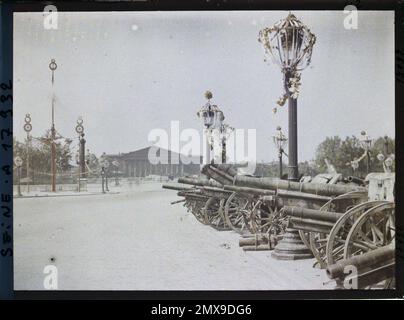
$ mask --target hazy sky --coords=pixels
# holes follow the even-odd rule
[[[74,128],[79,114],[83,117],[88,148],[97,154],[127,152],[149,145],[147,137],[150,130],[156,128],[169,129],[171,120],[180,120],[180,129],[203,127],[195,114],[205,102],[203,94],[207,89],[213,92],[213,101],[224,111],[227,123],[237,128],[255,128],[257,132],[257,161],[276,159],[277,155],[270,137],[278,124],[287,132],[287,106],[273,114],[272,110],[282,91],[282,76],[278,66],[264,62],[264,52],[257,38],[259,30],[276,22],[288,14],[284,11],[256,11],[206,12],[125,12],[59,13],[57,30],[44,30],[42,13],[16,13],[14,19],[14,134],[21,140],[26,136],[22,128],[25,114],[31,113],[34,137],[43,134],[50,126],[52,89],[51,84],[51,73],[48,67],[51,58],[56,59],[58,67],[55,73],[56,128],[63,136],[76,138]],[[295,11],[295,15],[310,28],[317,38],[312,57],[312,65],[302,72],[302,83],[298,106],[299,161],[313,158],[316,146],[327,136],[339,136],[359,135],[361,130],[367,130],[371,137],[385,135],[394,136],[394,12],[359,12],[358,30],[346,30],[343,25],[344,11],[322,12]]]

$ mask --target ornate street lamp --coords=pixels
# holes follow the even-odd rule
[[[208,164],[214,161],[211,157],[214,143],[214,130],[221,130],[223,125],[224,115],[217,105],[211,104],[210,100],[213,96],[210,91],[205,91],[205,98],[209,101],[197,112],[197,116],[203,120],[204,129],[205,145],[205,153],[203,162]]]
[[[279,106],[283,106],[288,99],[289,107],[289,162],[288,169],[289,167],[288,180],[297,181],[299,176],[298,169],[297,138],[297,100],[300,88],[300,72],[310,64],[311,60],[312,50],[316,40],[315,35],[300,21],[291,13],[286,18],[279,21],[273,26],[262,29],[259,33],[259,41],[263,45],[265,52],[273,62],[281,68],[283,75],[284,93],[277,102]]]
[[[23,162],[22,158],[21,157],[17,155],[14,159],[14,163],[17,168],[18,186],[18,196],[22,196],[21,189],[21,169]]]
[[[276,135],[272,137],[273,139],[273,141],[278,151],[279,163],[279,178],[282,179],[283,173],[283,166],[282,157],[284,153],[287,157],[287,155],[284,151],[284,147],[286,146],[287,140],[286,136],[283,133],[280,126],[278,126]]]
[[[52,109],[51,116],[52,114],[51,133],[51,174],[52,172],[51,180],[52,192],[56,192],[56,147],[55,142],[56,138],[56,134],[54,114],[55,113],[54,106],[55,101],[54,97],[54,93],[53,92],[52,103]],[[53,90],[54,80],[54,73],[57,68],[57,63],[56,65],[55,59],[51,59],[51,61],[49,65],[49,68],[52,72],[52,88]]]
[[[30,190],[29,185],[30,187],[30,183],[29,178],[30,180],[29,171],[29,155],[31,138],[30,133],[32,131],[31,118],[30,114],[26,114],[25,119],[25,123],[23,127],[25,132],[26,132],[26,178],[27,190],[28,194]]]
[[[370,149],[372,145],[372,140],[366,131],[362,131],[361,134],[360,142],[362,147],[365,151],[366,157],[366,163],[367,173],[371,172],[370,171]]]

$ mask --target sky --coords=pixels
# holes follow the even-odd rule
[[[88,148],[94,154],[128,152],[151,145],[147,136],[152,129],[161,128],[169,131],[171,120],[180,121],[180,129],[195,128],[202,132],[202,123],[196,114],[205,102],[204,92],[209,89],[213,94],[212,102],[218,105],[225,114],[226,122],[234,128],[257,129],[257,161],[271,161],[278,158],[272,139],[279,124],[287,134],[288,120],[287,105],[274,114],[272,110],[282,92],[282,75],[278,66],[264,61],[264,51],[257,39],[260,30],[287,16],[287,11],[211,11],[197,12],[58,12],[58,29],[44,29],[43,13],[14,13],[14,134],[20,141],[26,137],[23,128],[25,114],[30,113],[32,120],[32,136],[40,136],[50,127],[52,94],[55,94],[55,125],[61,136],[73,138],[77,136],[74,130],[78,116],[82,117]],[[394,137],[395,128],[394,99],[394,13],[389,11],[377,12],[359,11],[358,29],[344,29],[344,11],[298,11],[293,12],[317,37],[310,66],[302,71],[300,94],[298,100],[298,123],[299,161],[313,159],[317,145],[328,136],[359,136],[363,129],[372,137],[387,135]],[[49,63],[52,58],[56,60],[55,83],[52,89]]]

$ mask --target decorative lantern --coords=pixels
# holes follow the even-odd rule
[[[262,43],[266,54],[269,56],[273,63],[277,64],[281,68],[284,75],[284,83],[285,93],[279,99],[277,103],[282,107],[285,103],[287,98],[298,99],[300,84],[300,71],[304,69],[310,64],[313,47],[316,41],[315,35],[311,33],[310,29],[297,19],[291,12],[286,18],[279,21],[273,26],[265,28],[260,31],[258,40]]]

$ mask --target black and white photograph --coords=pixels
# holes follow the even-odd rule
[[[124,11],[58,11],[57,5],[50,5],[41,12],[15,12],[13,16],[13,261],[15,290],[127,290],[132,291],[219,290],[238,291],[395,289],[395,170],[395,52],[394,11],[357,11],[353,5],[333,11],[286,10]]]

